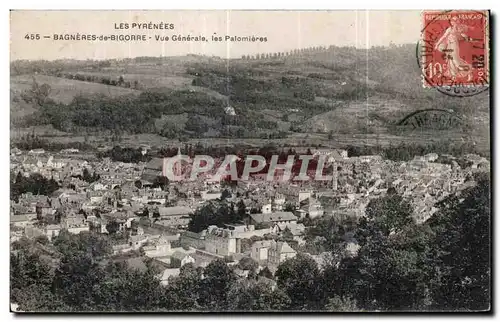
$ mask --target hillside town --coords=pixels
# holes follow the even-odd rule
[[[330,182],[281,182],[261,180],[257,177],[231,184],[206,177],[193,181],[158,184],[158,180],[162,175],[163,160],[155,157],[148,162],[131,163],[115,162],[108,158],[90,159],[75,149],[63,150],[58,153],[50,153],[40,149],[24,152],[15,148],[11,152],[11,170],[15,183],[37,175],[47,178],[57,186],[52,191],[37,193],[23,192],[11,197],[10,218],[11,227],[10,236],[11,244],[23,238],[34,239],[44,235],[49,241],[43,251],[50,251],[52,241],[64,231],[71,234],[90,232],[107,236],[112,243],[114,256],[125,258],[130,265],[142,267],[146,258],[162,268],[158,277],[164,285],[179,274],[182,266],[190,263],[196,267],[205,267],[218,258],[234,267],[250,258],[258,264],[258,272],[266,268],[273,274],[283,262],[302,253],[308,254],[320,265],[325,260],[326,252],[311,253],[308,244],[314,242],[307,234],[321,218],[356,221],[365,215],[365,209],[371,200],[393,193],[401,195],[412,204],[414,221],[422,224],[438,210],[436,204],[445,198],[471,186],[474,173],[489,170],[489,160],[476,155],[468,155],[460,159],[445,155],[430,154],[419,156],[408,162],[395,162],[376,155],[349,157],[346,150],[328,149],[310,149],[315,159],[326,154],[333,177]],[[193,225],[194,217],[207,209],[218,209],[222,207],[229,209],[234,216],[233,222],[230,215],[226,222],[208,223],[203,226]],[[355,238],[347,230],[341,237],[346,256],[354,255],[359,247]],[[239,276],[248,276],[248,270],[237,269]]]

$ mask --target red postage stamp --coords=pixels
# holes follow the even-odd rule
[[[424,87],[452,87],[457,86],[476,87],[488,86],[489,80],[489,13],[485,11],[464,11],[424,11],[422,15],[423,23],[421,57],[421,64]]]

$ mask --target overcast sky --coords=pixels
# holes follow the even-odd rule
[[[419,11],[365,11],[356,11],[11,11],[11,60],[22,59],[44,59],[51,60],[64,58],[79,59],[93,59],[122,58],[142,56],[172,56],[190,54],[200,54],[234,58],[247,54],[280,52],[320,45],[354,46],[362,48],[378,45],[416,43],[420,35],[421,23]],[[190,35],[194,36],[203,35],[210,39],[214,32],[218,35],[267,37],[267,42],[158,42],[154,40],[155,35]],[[44,39],[43,35],[53,37],[53,34],[77,34],[75,33],[102,35],[142,34],[147,36],[148,42],[98,42]],[[115,30],[115,24],[126,23],[174,23],[174,30],[141,30],[137,29]],[[27,40],[24,36],[37,33],[41,35],[41,40]]]

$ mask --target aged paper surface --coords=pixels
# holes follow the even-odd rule
[[[489,11],[425,11],[35,11],[13,10],[10,14],[10,113],[11,157],[10,260],[11,310],[15,312],[186,312],[323,311],[332,312],[465,311],[490,311],[490,66]]]

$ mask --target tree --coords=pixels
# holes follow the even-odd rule
[[[72,234],[65,230],[61,230],[60,234],[53,240],[53,244],[58,252],[64,255],[82,255],[89,254],[92,258],[97,259],[110,255],[112,253],[112,249],[111,245],[105,237],[97,233],[83,232],[76,234]]]
[[[281,290],[278,289],[273,291],[270,285],[259,281],[246,279],[248,280],[240,280],[233,283],[228,292],[228,298],[230,298],[227,309],[233,311],[243,310],[246,311],[259,311],[282,310],[286,309],[290,304],[290,300],[286,294]]]
[[[292,233],[288,227],[289,226],[286,226],[282,233],[282,235],[283,239],[288,241],[289,240],[293,240],[293,236],[294,237]]]
[[[237,204],[237,211],[236,209],[237,220],[242,221],[240,220],[244,220],[247,216],[246,211],[246,206],[243,200],[239,200]]]
[[[134,186],[139,189],[142,189],[142,182],[140,180],[136,180],[134,183]]]
[[[204,273],[205,278],[201,282],[200,292],[201,294],[199,299],[200,304],[207,310],[226,310],[231,299],[228,296],[228,291],[232,283],[235,281],[236,277],[234,273],[226,264],[223,260],[219,259],[213,261],[205,268]]]
[[[108,232],[108,233],[112,235],[118,232],[120,227],[117,221],[113,220],[106,224],[106,229]]]
[[[35,238],[35,242],[40,243],[40,244],[45,245],[49,244],[50,241],[49,240],[46,235],[40,235],[36,237]]]
[[[259,266],[257,262],[253,259],[249,257],[244,257],[239,261],[238,266],[239,268],[243,270],[248,270],[255,271],[258,267]]]
[[[24,193],[30,192],[36,195],[51,195],[55,191],[61,187],[56,181],[52,179],[48,179],[38,173],[34,173],[28,177],[20,176],[16,176],[16,181],[11,184],[11,199],[17,200],[20,195]]]
[[[166,191],[169,184],[169,181],[167,177],[165,176],[157,176],[154,181],[152,187],[154,188],[159,187],[164,191]]]
[[[353,312],[360,311],[360,310],[357,306],[356,301],[348,298],[342,298],[339,296],[335,296],[335,297],[328,299],[328,301],[325,307],[326,310],[334,312]]]
[[[231,198],[231,193],[228,189],[224,189],[221,194],[221,200],[225,200],[226,199]]]
[[[95,260],[87,254],[82,254],[75,253],[64,255],[55,273],[54,282],[53,286],[56,294],[63,298],[67,304],[83,311],[90,311],[94,309],[98,303],[95,302],[93,294],[94,292],[94,287],[104,280],[105,273]]]
[[[366,209],[366,225],[375,227],[377,231],[387,236],[391,233],[395,233],[400,231],[408,225],[412,224],[414,220],[412,216],[413,212],[413,208],[409,202],[399,195],[394,194],[392,195],[388,195],[384,197],[371,200]]]
[[[83,179],[85,180],[85,179],[90,177],[90,174],[88,169],[86,168],[84,168],[82,174]]]
[[[269,279],[273,279],[274,277],[272,273],[269,269],[268,267],[265,267],[259,272],[258,276],[260,276],[265,277]]]
[[[49,263],[41,259],[39,255],[25,249],[17,250],[17,253],[11,253],[10,258],[11,289],[21,289],[31,285],[50,285],[53,275]]]
[[[465,190],[458,196],[453,196],[440,203],[440,211],[427,221],[435,232],[435,237],[431,241],[433,255],[431,259],[435,274],[431,286],[433,307],[437,309],[456,310],[488,310],[491,306],[491,265],[490,248],[491,242],[490,227],[491,201],[490,180],[486,173],[475,176],[476,185]]]
[[[222,226],[240,221],[240,219],[237,214],[237,213],[232,204],[228,205],[226,202],[220,201],[214,201],[205,205],[199,209],[192,215],[191,220],[188,226],[188,230],[195,232],[200,232],[206,228],[211,225],[216,225],[222,227]]]
[[[326,290],[335,290],[335,292],[327,292],[328,297],[338,296],[355,300],[361,308],[369,310],[411,310],[426,309],[428,300],[427,289],[431,276],[428,270],[428,256],[430,249],[430,238],[432,234],[428,226],[423,225],[417,226],[412,220],[407,218],[411,215],[411,208],[400,196],[388,196],[371,202],[367,208],[367,218],[360,221],[357,228],[356,235],[361,247],[355,257],[347,257],[341,260],[337,268],[330,268],[324,271],[324,275],[331,278],[324,278],[323,284]]]
[[[158,209],[156,208],[155,208],[152,215],[152,218],[155,219],[155,220],[160,218],[160,214]]]
[[[199,269],[194,267],[192,262],[181,267],[179,276],[170,281],[166,291],[167,295],[166,296],[168,304],[168,308],[178,310],[186,311],[200,309],[199,301],[201,282],[201,275],[202,271]]]
[[[296,209],[294,205],[290,203],[286,203],[284,207],[284,211],[290,212],[294,212]]]
[[[322,217],[324,218],[305,219],[304,224],[311,227],[307,227],[305,238],[309,243],[310,245],[314,245],[323,251],[330,251],[337,250],[343,243],[343,236],[345,232],[343,227],[337,218],[333,217]]]
[[[275,275],[279,287],[283,289],[285,293],[289,296],[291,303],[290,308],[296,310],[312,310],[321,308],[324,304],[323,292],[320,286],[321,279],[320,273],[316,263],[310,256],[302,254],[298,254],[295,258],[289,259],[279,265]]]
[[[11,302],[19,305],[18,310],[29,312],[68,312],[75,311],[75,309],[67,305],[62,298],[57,295],[52,293],[49,287],[41,287],[37,284],[27,286],[22,289],[11,289]]]

